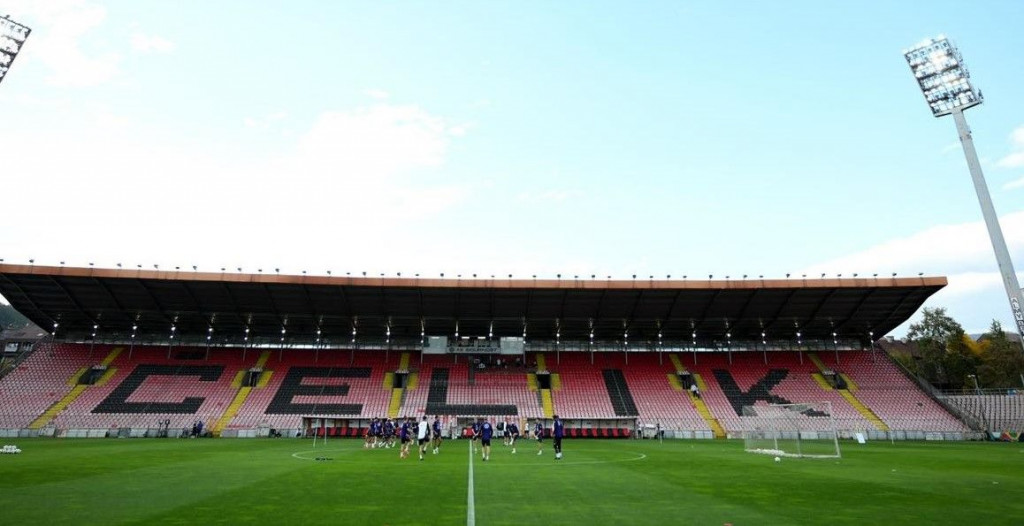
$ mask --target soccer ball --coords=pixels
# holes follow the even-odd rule
[[[780,462],[781,460],[781,458],[777,456],[773,458],[775,462]]]

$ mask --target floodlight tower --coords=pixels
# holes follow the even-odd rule
[[[1018,333],[1024,336],[1024,301],[1018,281],[973,143],[970,129],[963,114],[964,110],[982,103],[983,99],[982,93],[972,85],[969,73],[956,46],[941,34],[938,38],[925,40],[903,53],[935,117],[952,114],[954,119],[979,201]]]
[[[0,20],[0,83],[4,79],[18,53],[31,32],[31,29],[10,19],[6,14]]]

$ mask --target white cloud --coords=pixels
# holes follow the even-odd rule
[[[1013,168],[1024,167],[1024,152],[1014,152],[998,160],[996,164],[997,166],[1007,168]]]
[[[1024,126],[1020,126],[1011,132],[1010,139],[1012,152],[1006,156],[1000,159],[996,163],[997,166],[1007,168],[1015,168],[1024,167]]]
[[[1015,189],[1019,188],[1024,187],[1024,178],[1020,178],[1006,183],[1002,186],[1002,189],[1007,190]]]
[[[130,43],[132,50],[143,54],[155,52],[158,53],[170,53],[175,47],[174,43],[162,37],[154,35],[148,35],[138,32],[131,35]]]
[[[416,106],[398,106],[380,104],[347,112],[330,112],[322,114],[298,143],[297,160],[305,169],[318,173],[328,173],[350,180],[370,181],[382,177],[395,175],[411,167],[436,166],[441,164],[449,142],[446,123],[441,119],[430,115]]]
[[[1011,330],[1014,325],[1010,308],[1000,274],[994,270],[990,272],[970,272],[948,275],[948,285],[929,298],[923,306],[946,308],[949,315],[959,322],[968,333],[981,333],[987,331],[993,319],[999,320],[1003,326]],[[905,334],[910,324],[920,321],[922,313],[919,309],[909,320],[893,331],[897,335]],[[1022,279],[1019,272],[1018,280]]]
[[[1002,286],[1002,278],[998,272],[994,271],[990,272],[969,272],[954,274],[947,276],[949,284],[942,291],[943,296],[952,300],[957,299],[976,294],[984,290]]]
[[[958,142],[953,142],[948,144],[942,148],[941,153],[944,154],[952,152],[960,149],[962,145]]]
[[[556,203],[563,202],[581,194],[577,191],[573,191],[561,189],[550,189],[540,192],[522,192],[517,196],[520,201],[531,203]]]
[[[1024,126],[1020,126],[1014,130],[1011,134],[1011,142],[1018,148],[1024,148]]]
[[[265,130],[270,128],[274,124],[284,120],[289,116],[289,113],[285,111],[278,111],[261,117],[248,117],[243,119],[243,123],[246,127],[261,130]]]
[[[902,277],[916,276],[921,271],[927,276],[946,276],[949,284],[926,301],[925,306],[943,307],[970,332],[984,332],[994,317],[1008,327],[1012,325],[1010,311],[984,222],[978,222],[936,226],[907,237],[887,241],[859,252],[818,264],[800,271],[816,277],[820,272],[832,276],[841,273],[848,278],[855,272],[864,278],[876,273],[888,277],[893,272]],[[1011,256],[1019,265],[1024,263],[1024,212],[1014,212],[1001,217],[1000,222]],[[909,324],[921,318],[920,312],[893,332],[898,335],[905,333]]]
[[[877,272],[881,274],[896,272],[902,275],[915,275],[919,272],[948,274],[989,269],[994,265],[991,245],[983,221],[967,223],[936,226],[907,237],[887,241],[859,252],[809,267],[803,271],[810,274],[823,272],[830,275],[841,273],[849,275],[855,272],[866,275]],[[1010,253],[1024,253],[1024,212],[1014,212],[999,218]]]
[[[389,98],[390,94],[386,91],[378,89],[366,89],[363,93],[374,99],[379,100],[385,100]]]
[[[103,266],[159,263],[161,267],[242,268],[252,272],[254,264],[293,272],[349,269],[427,271],[449,256],[437,246],[429,221],[468,197],[470,189],[446,182],[436,168],[447,162],[450,136],[445,120],[415,106],[377,105],[348,111],[325,112],[293,141],[279,143],[274,153],[254,154],[242,148],[237,155],[184,140],[169,142],[159,133],[101,108],[87,114],[70,116],[64,128],[41,135],[0,131],[0,143],[5,145],[4,172],[22,174],[4,187],[13,195],[34,195],[45,190],[47,213],[40,214],[32,199],[17,200],[6,210],[13,217],[33,217],[32,230],[0,226],[7,261],[25,261],[34,257],[39,264],[54,264],[65,258],[69,265],[85,265],[91,261]],[[261,118],[266,122],[285,118],[288,114],[280,111]]]

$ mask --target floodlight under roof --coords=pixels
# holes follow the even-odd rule
[[[934,116],[938,117],[952,113],[954,109],[963,110],[979,104],[983,101],[982,93],[973,86],[970,80],[970,73],[964,64],[959,49],[948,39],[941,35],[937,38],[924,40],[908,51],[904,55]]]
[[[31,29],[10,19],[7,15],[0,17],[0,83],[4,79],[12,64],[31,32]]]

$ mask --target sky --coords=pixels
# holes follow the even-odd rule
[[[0,256],[5,262],[187,269],[352,275],[581,276],[729,277],[802,275],[942,275],[950,284],[925,304],[945,308],[970,332],[982,332],[995,319],[1012,328],[1011,315],[954,124],[932,117],[901,53],[923,39],[944,34],[956,41],[986,102],[966,113],[1012,258],[1024,269],[1024,55],[1024,1],[908,2],[733,1],[671,2],[429,2],[0,0],[0,12],[32,28],[33,32],[0,87]]]

